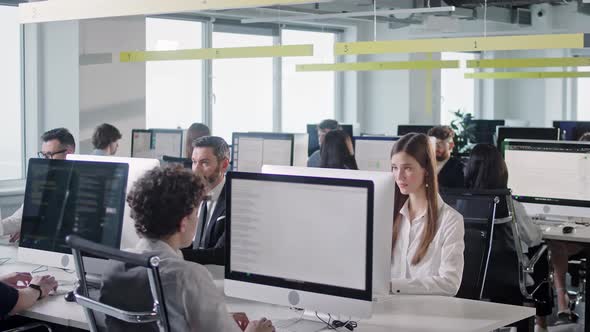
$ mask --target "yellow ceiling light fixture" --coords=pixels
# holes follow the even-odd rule
[[[563,57],[559,58],[522,58],[500,59],[493,59],[471,60],[467,60],[467,68],[511,68],[544,67],[569,67],[590,66],[590,57]]]
[[[335,71],[370,71],[393,70],[419,70],[442,69],[459,68],[459,61],[457,60],[436,61],[430,60],[423,61],[410,61],[388,62],[366,62],[346,63],[324,64],[302,64],[296,66],[296,72],[302,72]]]
[[[314,1],[304,0],[82,0],[47,0],[43,1],[19,3],[20,23],[36,23],[97,18],[140,15],[149,15],[216,10],[261,7],[281,5],[293,5],[326,2],[331,0],[318,0]]]
[[[590,72],[488,72],[482,73],[468,73],[463,76],[467,79],[539,79],[562,78],[579,78],[590,77]]]
[[[464,51],[521,50],[546,49],[581,48],[590,47],[590,34],[578,33],[572,34],[528,35],[504,36],[482,37],[448,38],[384,41],[362,42],[346,42],[336,43],[334,49],[336,55],[386,54],[387,53],[418,53]]]
[[[191,49],[162,51],[129,51],[120,53],[120,62],[134,62],[157,61],[184,60],[221,59],[244,58],[280,57],[293,56],[313,56],[313,45],[309,44],[307,45],[264,46],[256,47],[216,48]]]

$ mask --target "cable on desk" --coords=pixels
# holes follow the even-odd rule
[[[10,257],[6,257],[4,258],[0,258],[0,265],[3,265],[12,259]]]
[[[48,267],[46,266],[41,265],[31,271],[31,274],[43,272],[47,272],[48,271]]]

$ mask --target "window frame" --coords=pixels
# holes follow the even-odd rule
[[[20,139],[21,153],[20,157],[21,163],[21,176],[18,178],[0,180],[0,196],[19,194],[24,190],[27,168],[27,156],[34,156],[37,151],[30,151],[31,147],[27,148],[28,139],[25,112],[25,86],[25,32],[25,27],[21,24],[19,27],[19,37],[20,43],[18,52],[19,54],[20,96],[19,95],[20,103],[19,115],[20,121]],[[0,7],[17,7],[18,3],[11,4],[13,3],[0,2]]]

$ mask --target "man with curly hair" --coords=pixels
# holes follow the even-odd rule
[[[225,188],[225,174],[229,165],[229,147],[223,138],[214,136],[204,136],[193,141],[192,168],[194,173],[200,176],[205,180],[206,192],[206,197],[199,209],[199,224],[192,248],[183,249],[184,259],[206,265],[208,264],[225,265],[225,209],[226,205]]]
[[[204,266],[183,260],[180,249],[188,246],[192,243],[198,224],[197,212],[205,193],[205,186],[201,178],[180,166],[155,167],[136,181],[127,198],[138,234],[142,237],[133,252],[156,254],[160,259],[159,271],[171,331],[238,331],[242,328],[249,332],[270,332],[274,330],[271,321],[263,318],[259,321],[248,322],[244,314],[231,316],[227,310],[222,293],[216,288],[208,271]],[[120,262],[112,264],[104,274],[100,297],[101,302],[136,311],[151,310],[152,302],[148,279],[144,267],[130,267]],[[140,331],[146,327],[123,322],[111,317],[105,321],[109,331]]]

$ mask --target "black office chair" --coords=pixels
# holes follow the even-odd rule
[[[133,330],[144,331],[155,331],[166,332],[170,330],[159,272],[160,259],[155,256],[125,252],[98,244],[84,239],[75,235],[71,235],[66,238],[66,242],[71,248],[74,256],[79,285],[75,291],[76,302],[83,307],[92,332],[100,331],[94,311],[106,316],[105,322],[107,331],[129,331]],[[148,287],[151,292],[151,311],[143,311],[135,312],[105,304],[90,297],[82,256],[82,252],[102,258],[113,260],[123,263],[125,267],[146,269],[146,280],[134,280],[134,284]],[[134,329],[129,328],[137,324],[143,324]],[[133,297],[142,297],[143,294],[133,294]],[[101,323],[100,328],[105,327]]]
[[[167,155],[163,155],[162,158],[162,163],[165,164],[179,164],[183,166],[185,168],[191,169],[192,167],[192,160],[187,158],[169,156]]]
[[[516,255],[518,259],[519,269],[519,286],[522,294],[525,299],[530,300],[534,299],[535,290],[539,288],[540,284],[531,292],[528,291],[526,285],[527,275],[532,275],[535,271],[535,267],[540,261],[542,259],[548,260],[549,258],[547,254],[547,244],[542,244],[536,252],[530,259],[524,254],[522,250],[516,250]],[[515,244],[514,247],[519,249],[523,247],[523,243],[521,234],[517,225],[518,221],[516,218],[516,213],[513,201],[512,200],[511,192],[510,191],[506,197],[507,204],[510,212],[510,223]],[[549,283],[548,279],[541,283]]]
[[[492,245],[496,207],[499,202],[499,197],[506,194],[508,191],[500,190],[481,190],[451,189],[445,188],[440,191],[441,196],[446,203],[462,214],[464,219],[465,231],[464,241],[465,241],[464,263],[464,268],[461,286],[456,296],[462,298],[479,300],[482,298]]]

